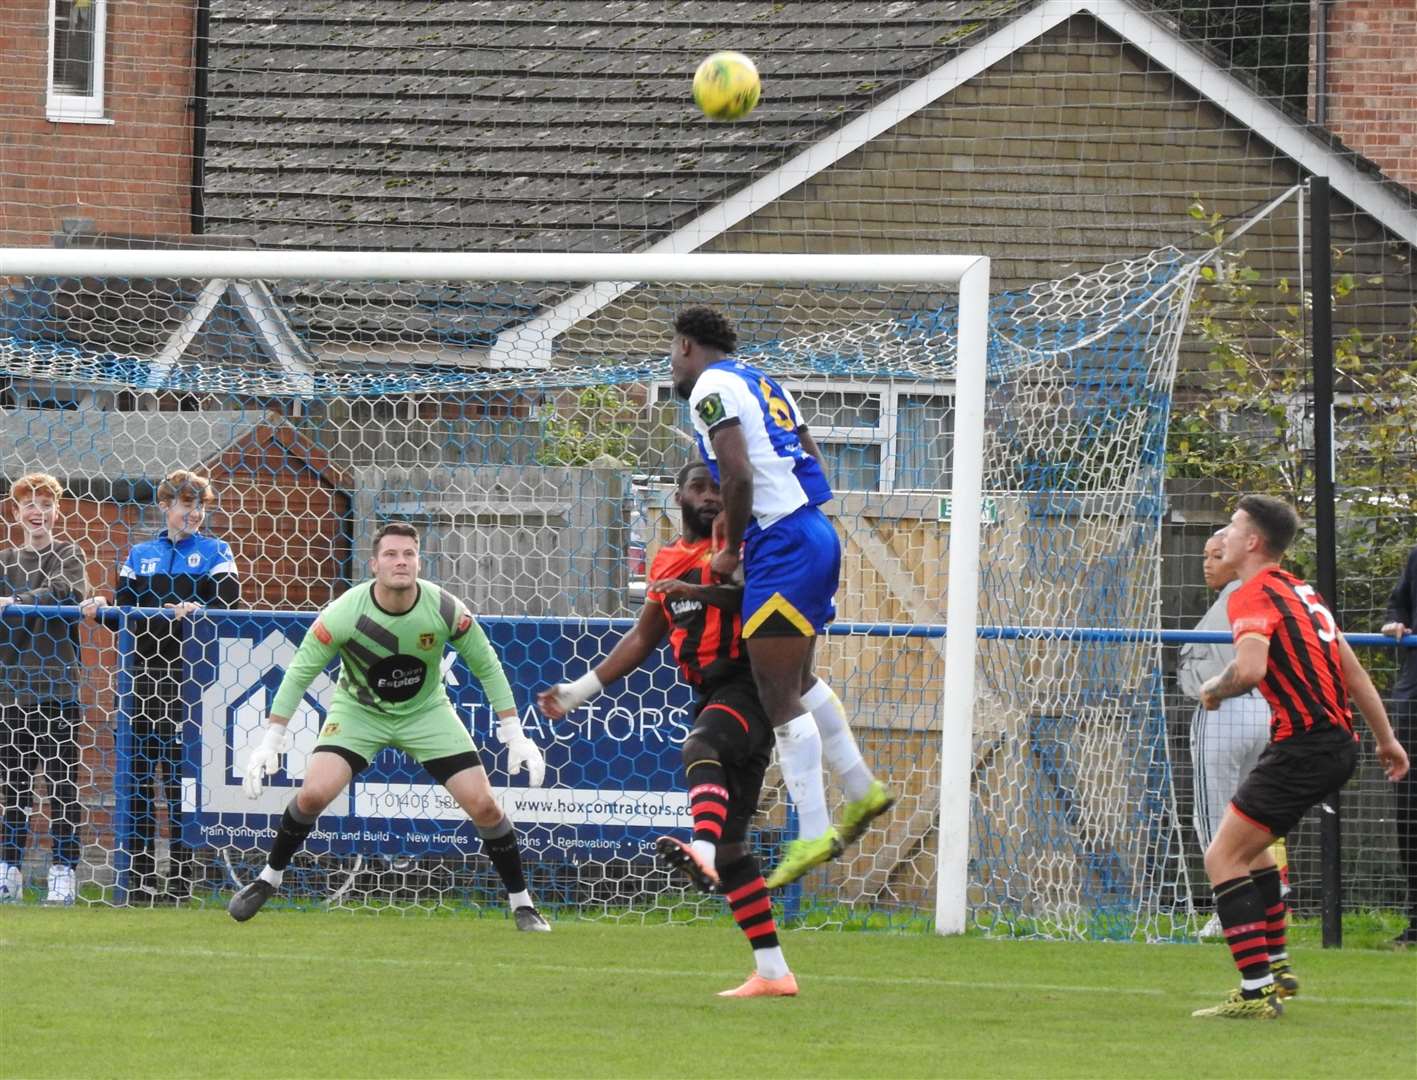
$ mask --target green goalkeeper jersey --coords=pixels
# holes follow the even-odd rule
[[[342,664],[334,697],[385,717],[400,718],[419,715],[435,707],[451,708],[441,673],[445,646],[451,644],[477,678],[494,711],[504,712],[515,708],[508,680],[485,634],[463,603],[435,584],[418,579],[416,604],[403,614],[390,614],[376,604],[372,580],[352,589],[322,611],[306,635],[282,681],[271,710],[275,716],[292,717],[306,689],[338,652]]]

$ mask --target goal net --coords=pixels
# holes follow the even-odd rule
[[[652,864],[653,838],[689,827],[678,760],[691,698],[666,655],[557,724],[535,713],[534,692],[596,663],[629,627],[643,601],[647,560],[680,529],[671,476],[695,452],[664,361],[674,314],[691,303],[718,306],[738,327],[741,357],[792,388],[827,462],[836,497],[826,508],[845,548],[837,625],[818,645],[818,670],[842,698],[867,760],[901,797],[894,811],[844,857],[781,895],[788,915],[811,925],[969,925],[1005,934],[1166,938],[1186,934],[1189,910],[1155,642],[1095,628],[1157,628],[1162,461],[1170,395],[1194,267],[1172,249],[988,299],[987,363],[962,364],[960,279],[971,260],[913,265],[906,285],[868,256],[837,281],[782,278],[754,256],[710,257],[651,281],[640,263],[485,259],[495,272],[400,275],[400,255],[336,256],[304,268],[300,253],[0,252],[6,481],[40,470],[62,481],[58,534],[79,545],[91,588],[109,588],[129,551],[164,528],[156,488],[174,468],[206,474],[217,497],[202,531],[230,545],[241,584],[241,610],[209,610],[162,630],[180,640],[181,662],[157,681],[135,668],[132,620],[75,623],[75,608],[14,607],[3,620],[18,657],[14,690],[60,637],[75,645],[73,747],[51,747],[46,764],[6,762],[8,782],[48,797],[30,817],[19,858],[29,883],[42,880],[46,844],[76,834],[81,903],[134,903],[169,885],[211,904],[258,869],[278,815],[301,778],[330,697],[330,672],[313,684],[292,724],[295,744],[260,800],[246,800],[239,779],[282,674],[316,610],[367,576],[370,537],[385,521],[410,520],[423,532],[423,575],[467,599],[501,655],[530,734],[550,764],[541,789],[508,778],[481,691],[458,662],[445,677],[527,849],[532,888],[543,905],[575,917],[632,920],[720,917],[720,903],[683,892]],[[412,762],[389,750],[330,808],[285,881],[284,903],[346,907],[501,909],[498,886],[470,823]],[[768,861],[795,826],[774,770],[763,803],[758,845]]]

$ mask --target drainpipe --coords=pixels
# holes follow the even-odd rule
[[[196,236],[205,233],[204,172],[208,114],[207,110],[210,16],[210,0],[197,0],[193,57],[193,96],[191,102],[193,128],[190,189],[190,232]]]
[[[1315,121],[1319,126],[1327,127],[1328,115],[1328,31],[1329,11],[1333,0],[1317,0],[1318,24],[1317,28],[1315,70]]]

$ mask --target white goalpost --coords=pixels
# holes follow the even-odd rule
[[[834,471],[832,515],[845,548],[838,624],[823,642],[821,670],[847,704],[867,757],[903,797],[894,815],[842,861],[783,897],[789,915],[825,925],[912,922],[936,929],[1075,936],[1112,920],[1143,937],[1167,936],[1164,913],[1188,903],[1177,848],[1154,644],[979,640],[980,625],[1154,625],[1159,448],[1192,271],[1173,250],[991,299],[988,258],[962,255],[550,254],[9,249],[0,252],[0,283],[35,306],[34,333],[3,344],[4,369],[22,384],[73,388],[78,408],[24,419],[25,454],[85,489],[75,512],[140,527],[141,509],[110,503],[166,466],[206,467],[229,494],[216,519],[250,569],[241,617],[211,618],[225,666],[190,694],[193,775],[182,830],[231,861],[285,798],[279,782],[254,810],[231,793],[254,726],[251,691],[278,670],[315,609],[359,576],[363,541],[380,521],[406,516],[425,529],[429,576],[464,594],[485,619],[523,704],[568,666],[595,660],[629,624],[645,550],[674,535],[674,510],[662,480],[689,456],[663,358],[675,310],[699,302],[721,307],[740,329],[740,357],[792,386]],[[528,731],[549,745],[552,778],[540,792],[508,784],[488,756],[507,813],[526,830],[540,891],[590,917],[641,918],[668,910],[664,877],[644,858],[656,833],[687,824],[674,752],[687,695],[664,665],[562,729],[527,714]],[[384,762],[352,797],[323,854],[360,858],[360,871],[340,877],[339,902],[479,903],[477,844],[432,808],[418,779]],[[121,896],[127,839],[115,817],[90,874]],[[486,718],[464,672],[450,671],[454,695],[482,744]],[[789,810],[770,783],[765,842],[785,836]],[[126,705],[112,683],[95,696],[122,731]],[[303,767],[299,734],[282,782],[297,783]],[[117,740],[105,775],[132,768]],[[261,522],[275,530],[278,551],[262,550]],[[197,460],[158,461],[165,447]]]

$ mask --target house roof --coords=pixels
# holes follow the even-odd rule
[[[332,13],[328,3],[281,4],[240,0],[213,8],[206,207],[212,229],[248,231],[264,246],[385,249],[627,251],[686,223],[747,182],[951,55],[983,30],[1007,19],[1034,0],[953,0],[941,3],[847,2],[751,3],[572,0],[548,4],[374,0]],[[689,92],[693,71],[703,56],[725,47],[749,53],[769,75],[752,123],[716,124],[698,114]]]
[[[706,248],[734,225],[794,195],[870,205],[900,159],[912,157],[912,137],[881,138],[911,122],[959,125],[930,150],[970,160],[925,163],[917,179],[935,186],[889,193],[901,205],[889,231],[863,217],[857,250],[922,250],[944,235],[954,251],[1033,252],[999,278],[1005,289],[1180,240],[1173,225],[1155,227],[1157,197],[1190,199],[1192,179],[1170,172],[1179,123],[1213,188],[1275,193],[1301,169],[1331,175],[1336,190],[1390,232],[1417,243],[1414,196],[1280,106],[1133,0],[954,0],[937,3],[502,2],[375,0],[351,7],[318,0],[216,0],[213,12],[206,206],[209,228],[265,247],[390,250],[686,252]],[[621,294],[621,286],[545,291],[517,284],[398,286],[332,280],[279,286],[270,304],[312,353],[287,356],[285,333],[251,334],[250,304],[224,303],[236,316],[182,340],[180,320],[168,319],[148,343],[119,341],[104,362],[183,389],[238,389],[283,392],[292,370],[378,388],[390,371],[436,391],[448,368],[548,366],[561,334]],[[745,124],[711,124],[691,104],[688,81],[700,56],[725,46],[751,53],[767,73],[763,102]],[[1030,106],[1058,114],[988,145],[1001,105],[963,104],[982,72],[1008,74],[1005,95],[1024,94],[1038,64],[1084,62],[1091,87],[1058,78]],[[53,357],[15,331],[0,349],[38,370],[77,362],[62,350],[82,340],[60,333],[41,338]],[[816,226],[802,213],[763,225],[808,246]],[[1064,159],[1086,141],[1119,151],[1080,168]],[[1259,166],[1239,183],[1215,178],[1241,158]],[[1068,32],[1097,48],[1051,55]],[[841,184],[812,194],[803,186],[830,174]],[[1078,223],[1100,207],[1106,219],[1078,234]],[[1162,117],[1116,131],[1150,108]],[[865,148],[887,148],[873,166]],[[852,170],[830,168],[854,153]],[[1046,109],[1052,92],[1067,109]]]
[[[937,3],[820,2],[744,3],[565,0],[556,3],[375,0],[333,12],[329,3],[226,0],[213,9],[206,205],[210,228],[248,232],[263,246],[373,249],[608,251],[642,249],[679,231],[702,239],[699,219],[803,151],[840,141],[837,134],[887,101],[890,124],[908,117],[913,103],[895,98],[967,52],[978,54],[972,75],[1075,13],[1091,14],[1270,139],[1292,135],[1286,154],[1308,150],[1307,168],[1346,170],[1380,185],[1376,168],[1262,95],[1244,73],[1226,72],[1214,52],[1182,41],[1174,25],[1128,0],[953,0]],[[688,94],[692,72],[703,55],[725,47],[751,54],[765,73],[764,96],[750,123],[716,124],[698,114]],[[1374,214],[1402,236],[1392,219],[1413,196],[1390,183]],[[963,77],[936,79],[936,96],[963,82]],[[796,167],[793,185],[813,175]]]

